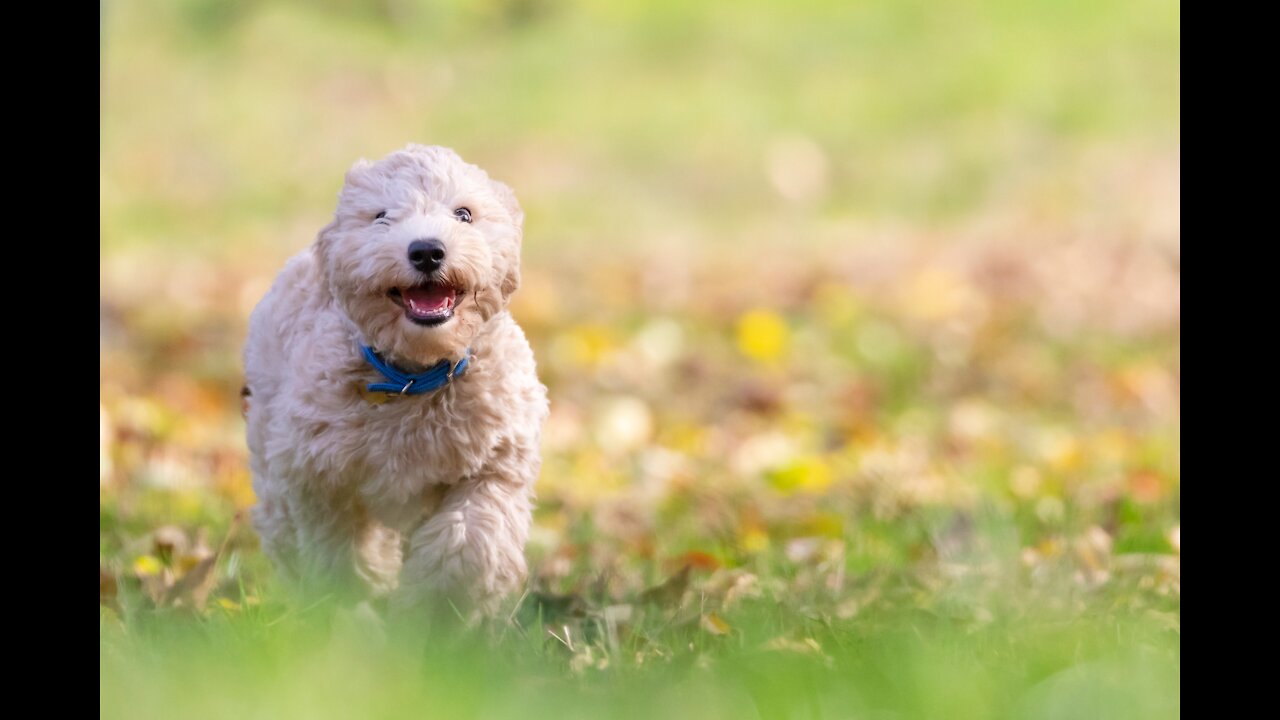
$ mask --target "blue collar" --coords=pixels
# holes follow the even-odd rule
[[[455,376],[463,374],[469,364],[470,348],[466,356],[454,363],[446,359],[421,373],[412,374],[401,371],[383,360],[371,347],[361,345],[362,351],[365,358],[377,371],[387,378],[389,382],[373,383],[367,385],[367,391],[403,395],[420,395],[440,388],[450,383]]]

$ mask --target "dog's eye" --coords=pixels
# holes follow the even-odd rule
[[[376,214],[374,220],[384,219],[387,214],[387,210],[386,212],[385,210],[380,212]]]
[[[472,218],[471,211],[465,207],[461,207],[454,210],[454,216],[463,223],[472,223]]]

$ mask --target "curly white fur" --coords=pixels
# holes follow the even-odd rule
[[[309,248],[290,260],[252,314],[244,357],[248,390],[247,435],[258,505],[252,515],[264,549],[280,573],[299,590],[389,594],[394,608],[410,609],[446,601],[467,612],[488,612],[525,578],[524,546],[528,535],[534,482],[540,469],[539,438],[548,410],[545,387],[538,381],[530,345],[506,308],[518,284],[523,214],[511,190],[447,148],[411,145],[376,163],[360,160],[348,171],[334,218]],[[438,238],[447,250],[441,273],[459,292],[453,318],[428,328],[411,322],[387,290],[421,283],[422,275],[406,260],[408,243],[421,238]],[[415,371],[472,352],[471,366],[440,391],[373,404],[361,389],[383,379],[361,357],[360,344],[370,345],[396,366]],[[462,205],[472,210],[473,223],[460,223],[452,212]],[[374,223],[384,210],[390,223]]]

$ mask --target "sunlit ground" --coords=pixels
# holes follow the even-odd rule
[[[808,4],[619,3],[607,10],[551,0],[444,5],[185,2],[108,2],[104,16],[102,138],[100,685],[104,717],[604,717],[1173,717],[1180,711],[1179,20],[1173,2],[1087,3],[1048,7],[1001,2]],[[410,141],[448,144],[515,188],[527,212],[523,285],[511,309],[530,337],[552,399],[526,593],[504,618],[466,638],[381,646],[369,632],[284,603],[250,529],[231,518],[253,504],[238,396],[245,318],[280,266],[327,222],[344,169],[358,156],[379,156]]]

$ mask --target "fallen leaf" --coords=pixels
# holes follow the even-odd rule
[[[678,606],[687,588],[691,566],[685,565],[681,570],[659,585],[647,589],[640,594],[639,602],[653,604],[665,607],[673,607]]]
[[[185,552],[188,545],[188,539],[186,533],[181,529],[172,525],[168,525],[157,528],[152,534],[152,538],[155,556],[159,558],[165,565],[172,565],[174,557]]]
[[[568,618],[580,618],[585,616],[587,608],[586,602],[577,594],[556,595],[551,593],[531,592],[528,596],[517,613],[524,621],[531,623],[539,620],[543,623],[548,624],[558,623]]]
[[[150,555],[143,555],[135,559],[132,565],[132,569],[135,575],[141,577],[159,575],[164,569],[163,563],[155,557]]]
[[[700,627],[705,631],[713,635],[721,636],[729,634],[732,630],[731,626],[722,618],[714,612],[702,615],[700,622]]]
[[[217,577],[215,570],[218,560],[225,552],[238,526],[241,515],[237,512],[218,551],[200,561],[170,587],[161,600],[160,604],[166,606],[182,606],[194,608],[197,612],[203,612],[207,603],[208,597],[216,585]]]
[[[709,570],[715,570],[720,568],[721,564],[717,558],[710,554],[702,551],[689,551],[677,557],[674,564],[685,565],[698,569]]]
[[[100,567],[100,604],[108,604],[113,602],[117,594],[117,581],[115,575],[106,569]]]
[[[738,349],[745,355],[756,360],[767,362],[775,361],[785,353],[789,334],[785,321],[772,310],[758,309],[746,313],[739,318],[736,329]]]
[[[830,466],[822,457],[808,457],[798,459],[787,465],[776,468],[766,474],[771,485],[781,493],[788,495],[798,492],[820,494],[830,487],[834,479]]]
[[[188,606],[193,607],[198,611],[203,611],[209,594],[216,583],[216,575],[214,571],[217,560],[216,555],[200,562],[186,574],[170,587],[161,600],[161,605],[176,606]]]
[[[784,637],[776,637],[760,646],[767,651],[793,653],[801,655],[812,656],[820,659],[828,666],[833,664],[833,659],[824,653],[819,643],[812,638],[805,638],[801,640],[796,640]]]
[[[738,540],[738,544],[742,551],[750,554],[762,552],[768,548],[770,544],[770,539],[768,533],[763,529],[759,527],[748,527],[743,530],[740,535]]]
[[[725,593],[722,603],[722,608],[730,608],[743,598],[750,597],[760,597],[762,593],[759,587],[757,576],[746,572],[736,577]]]

